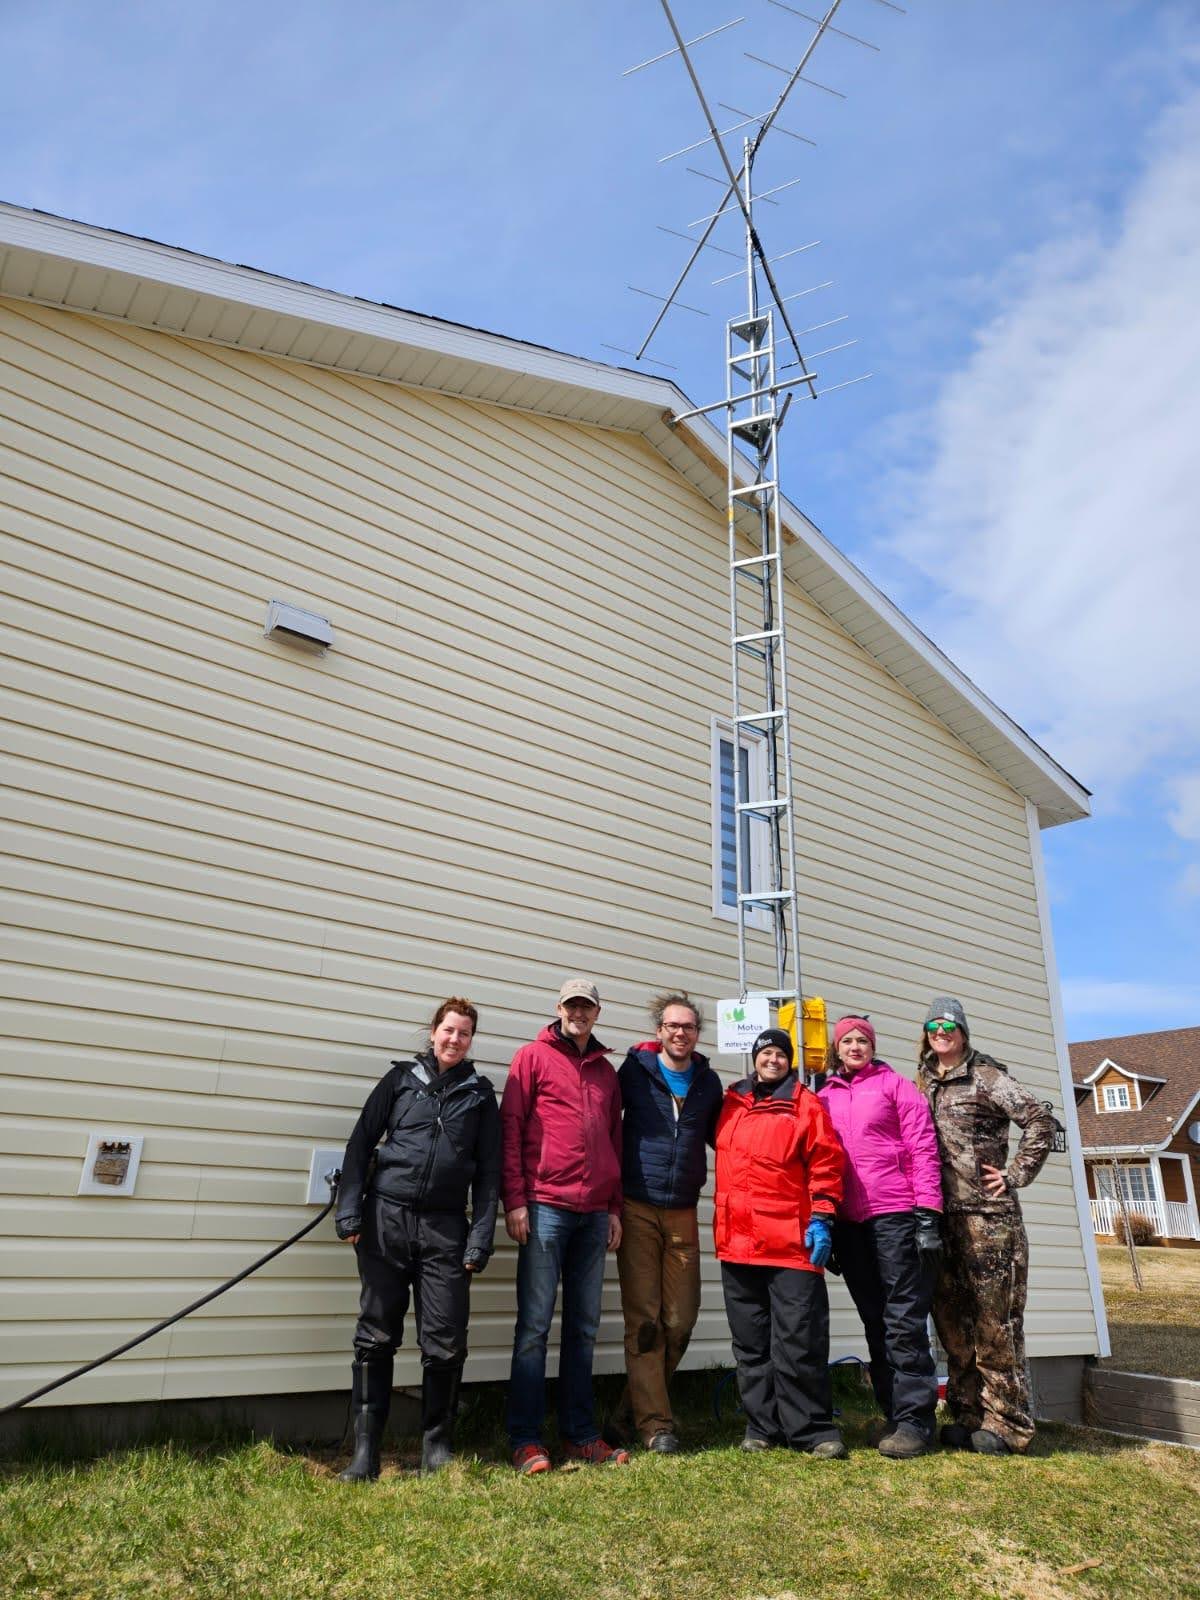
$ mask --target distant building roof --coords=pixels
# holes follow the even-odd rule
[[[1125,1149],[1166,1145],[1200,1098],[1200,1026],[1086,1041],[1069,1045],[1072,1077],[1076,1090],[1087,1088],[1087,1093],[1076,1107],[1084,1152],[1100,1149]],[[1127,1077],[1142,1079],[1148,1097],[1140,1110],[1097,1112],[1091,1083],[1106,1060],[1120,1068]]]

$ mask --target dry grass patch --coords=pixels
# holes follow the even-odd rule
[[[1133,1283],[1127,1251],[1122,1246],[1099,1246],[1098,1251],[1113,1353],[1102,1365],[1121,1370],[1200,1380],[1200,1250],[1154,1247],[1137,1251],[1145,1286],[1140,1294]]]

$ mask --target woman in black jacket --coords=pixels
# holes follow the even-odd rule
[[[355,1450],[341,1479],[352,1482],[379,1477],[380,1441],[390,1406],[394,1354],[412,1293],[422,1365],[422,1472],[434,1471],[449,1462],[461,1375],[466,1356],[470,1274],[484,1270],[492,1250],[500,1171],[500,1124],[494,1086],[478,1074],[468,1056],[478,1019],[474,1005],[455,996],[439,1006],[430,1025],[429,1047],[412,1060],[396,1060],[366,1101],[345,1151],[336,1217],[336,1233],[356,1247],[361,1285],[360,1313],[355,1333],[352,1390]]]

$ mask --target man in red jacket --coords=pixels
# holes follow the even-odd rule
[[[592,1463],[629,1461],[628,1451],[612,1449],[600,1438],[594,1415],[592,1365],[600,1312],[605,1252],[617,1250],[621,1237],[621,1116],[619,1088],[608,1050],[592,1034],[601,1007],[597,986],[587,978],[571,978],[560,987],[556,1020],[514,1055],[502,1100],[502,1193],[507,1234],[518,1243],[517,1316],[509,1389],[507,1422],[514,1467],[525,1475],[549,1470],[551,1462],[542,1441],[547,1343],[560,1280],[563,1288],[558,1392],[559,1430],[567,1459]]]

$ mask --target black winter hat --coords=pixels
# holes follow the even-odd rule
[[[794,1064],[794,1050],[791,1036],[787,1031],[776,1028],[770,1028],[760,1033],[753,1043],[751,1051],[752,1061],[756,1060],[760,1052],[771,1045],[784,1051],[790,1066]]]

